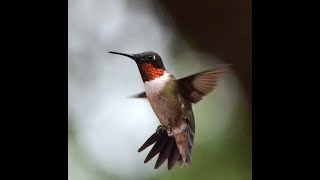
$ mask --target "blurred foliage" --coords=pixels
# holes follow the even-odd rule
[[[251,106],[252,86],[252,18],[252,0],[202,0],[199,2],[195,2],[192,0],[179,1],[175,0],[152,0],[152,9],[163,26],[173,26],[175,29],[177,34],[190,44],[191,44],[193,49],[199,52],[205,52],[217,56],[233,66],[235,72],[242,84],[250,106]]]

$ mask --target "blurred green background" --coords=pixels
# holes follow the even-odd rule
[[[69,116],[68,125],[69,130],[68,139],[68,179],[73,180],[171,179],[184,179],[247,180],[252,179],[252,161],[251,80],[251,1],[245,0],[180,1],[140,0],[131,1],[127,0],[68,0],[68,112]],[[127,97],[145,90],[138,69],[133,61],[123,57],[111,55],[107,51],[117,51],[127,53],[138,53],[152,49],[162,57],[167,70],[179,78],[212,68],[218,64],[227,63],[232,64],[232,70],[222,78],[217,88],[200,102],[193,106],[196,122],[195,145],[191,164],[187,167],[181,168],[177,165],[172,171],[168,171],[166,162],[157,170],[153,169],[156,159],[151,160],[147,165],[143,161],[151,147],[140,153],[136,151],[154,131],[159,123],[148,102],[142,99],[131,99]]]

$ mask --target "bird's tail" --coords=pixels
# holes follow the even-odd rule
[[[159,153],[160,153],[157,160],[154,168],[157,169],[164,163],[164,161],[168,159],[168,170],[172,169],[178,160],[181,166],[189,164],[191,160],[191,151],[193,147],[194,131],[193,132],[188,123],[187,126],[181,133],[169,137],[166,131],[160,131],[155,133],[139,148],[138,152],[142,151],[151,145],[155,143],[154,147],[150,151],[145,160],[144,163],[146,163]]]
[[[164,161],[168,159],[168,170],[171,170],[174,166],[177,161],[181,159],[181,156],[174,137],[169,137],[166,131],[160,131],[155,133],[139,148],[138,152],[142,151],[146,148],[155,143],[153,147],[150,151],[145,160],[144,163],[146,163],[159,153],[160,153],[157,160],[154,168],[157,169],[164,163]]]
[[[193,147],[194,132],[189,125],[190,124],[185,124],[187,125],[186,127],[181,133],[174,135],[177,147],[181,156],[181,157],[179,160],[180,166],[188,165],[191,161],[192,157],[191,155],[191,151]]]

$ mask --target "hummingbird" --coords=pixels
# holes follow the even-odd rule
[[[154,112],[159,120],[160,124],[156,129],[155,133],[150,136],[138,150],[139,153],[154,143],[154,145],[145,159],[144,163],[146,163],[158,154],[159,155],[154,168],[157,169],[168,159],[168,170],[171,170],[178,161],[181,167],[190,164],[192,158],[191,153],[194,146],[193,142],[195,134],[195,120],[192,108],[192,105],[197,103],[205,96],[213,90],[214,90],[217,85],[218,80],[224,72],[228,69],[229,65],[225,65],[209,70],[178,79],[168,72],[166,70],[161,58],[157,53],[150,51],[134,54],[128,54],[110,51],[109,53],[125,56],[134,60],[138,67],[145,87],[145,91],[135,96],[138,98],[147,98]]]

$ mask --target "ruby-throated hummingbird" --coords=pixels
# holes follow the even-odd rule
[[[167,158],[168,160],[168,170],[171,170],[178,160],[181,166],[190,164],[191,158],[191,151],[193,147],[193,143],[195,132],[195,121],[192,109],[192,103],[194,104],[198,102],[216,87],[218,79],[226,70],[228,66],[227,64],[217,68],[192,75],[184,78],[178,79],[166,71],[161,58],[157,53],[150,51],[136,54],[127,54],[115,52],[108,52],[111,53],[126,56],[134,60],[138,67],[145,86],[145,91],[136,97],[148,98],[152,108],[161,123],[154,134],[139,148],[138,152],[142,151],[149,146],[155,143],[144,161],[146,163],[156,155],[160,153],[155,165],[155,169],[159,168]]]

